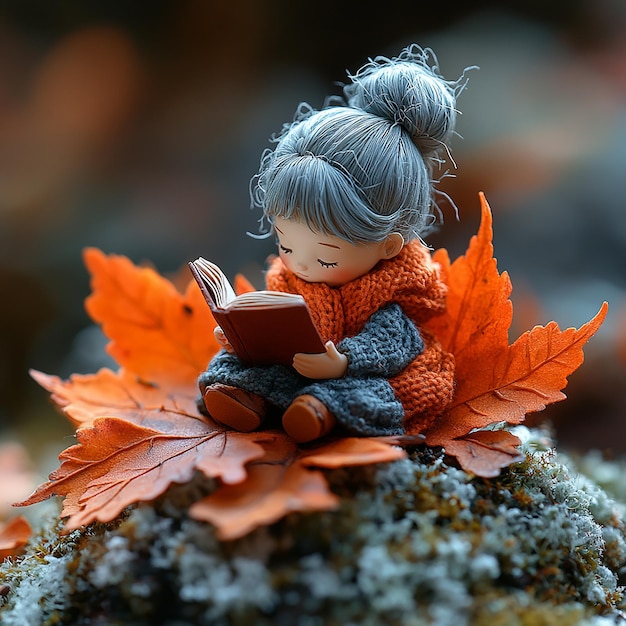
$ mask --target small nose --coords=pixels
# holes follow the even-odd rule
[[[298,270],[305,271],[307,270],[307,266],[304,262],[299,260],[296,264]]]

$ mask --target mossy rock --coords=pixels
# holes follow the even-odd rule
[[[4,626],[88,625],[95,626],[160,624],[169,626],[290,625],[489,626],[619,624],[623,599],[620,577],[626,564],[624,507],[590,479],[573,471],[571,463],[550,450],[530,453],[526,462],[508,468],[496,480],[478,479],[448,464],[442,456],[424,448],[412,450],[408,459],[369,468],[336,470],[327,473],[332,489],[342,497],[342,506],[335,512],[291,516],[235,542],[218,542],[211,526],[187,518],[186,506],[205,485],[178,486],[154,503],[136,506],[115,524],[97,525],[61,537],[58,523],[51,521],[30,544],[24,556],[0,566],[0,585],[10,586],[0,609],[0,623]]]

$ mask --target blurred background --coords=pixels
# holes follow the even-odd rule
[[[516,314],[512,339],[535,324],[556,320],[562,326],[579,326],[593,316],[606,298],[610,304],[609,319],[587,349],[585,366],[570,378],[569,400],[550,409],[560,445],[581,449],[598,448],[616,454],[626,453],[626,5],[623,0],[532,0],[486,1],[434,3],[321,0],[308,4],[285,0],[153,0],[144,3],[113,0],[1,0],[0,17],[0,438],[23,440],[36,455],[54,446],[55,453],[72,443],[70,425],[50,407],[46,394],[28,376],[29,366],[65,377],[74,372],[92,372],[105,363],[102,338],[85,315],[82,302],[90,290],[80,251],[90,245],[154,265],[162,274],[175,275],[188,260],[202,254],[218,262],[230,276],[241,270],[257,285],[272,244],[245,236],[257,228],[258,215],[250,209],[248,185],[271,135],[290,119],[301,100],[318,107],[346,76],[375,54],[394,55],[411,42],[434,48],[445,77],[455,80],[467,65],[479,65],[458,103],[462,113],[452,153],[459,169],[441,185],[460,209],[458,222],[451,207],[443,205],[445,224],[429,241],[434,247],[447,246],[453,258],[464,251],[479,222],[478,191],[485,191],[494,213],[495,247],[500,269],[511,273]]]

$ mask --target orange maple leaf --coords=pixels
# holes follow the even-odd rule
[[[451,264],[445,250],[436,251],[434,257],[441,265],[444,278],[449,288],[447,311],[427,326],[456,357],[456,392],[452,404],[425,434],[427,445],[443,446],[448,454],[456,456],[462,467],[481,476],[496,476],[501,468],[524,457],[517,450],[519,439],[504,431],[473,432],[499,422],[520,424],[527,413],[544,409],[549,404],[566,398],[562,391],[567,383],[567,377],[583,363],[583,346],[597,330],[605,318],[608,307],[605,302],[595,318],[577,330],[572,328],[562,331],[554,321],[544,327],[538,326],[523,335],[512,345],[508,345],[508,332],[512,321],[511,286],[507,273],[499,274],[493,253],[491,212],[485,198],[481,193],[482,218],[478,234],[472,238],[467,253]]]
[[[6,524],[0,526],[0,562],[9,557],[17,555],[22,547],[27,543],[32,533],[31,527],[27,520],[21,516],[17,516]]]
[[[190,420],[206,422],[206,418],[200,416],[197,410],[195,398],[197,393],[194,385],[189,384],[185,387],[161,385],[143,380],[123,369],[116,372],[103,368],[95,374],[81,375],[73,375],[66,382],[57,377],[32,370],[31,375],[39,384],[51,393],[51,399],[77,428],[83,428],[91,426],[96,418],[113,416],[124,419],[133,423],[154,428],[169,428],[176,420],[176,415],[181,416],[179,421]]]
[[[84,253],[84,260],[92,276],[91,284],[93,292],[84,303],[92,319],[101,325],[104,333],[110,340],[106,350],[118,364],[143,380],[169,387],[194,384],[199,372],[203,370],[219,347],[212,333],[215,324],[212,315],[196,285],[190,282],[185,293],[181,295],[170,282],[164,279],[151,268],[137,268],[126,257],[115,255],[107,256],[97,249],[89,248]]]
[[[448,288],[445,313],[431,319],[427,325],[448,352],[455,355],[455,378],[457,393],[466,387],[489,384],[490,368],[494,358],[498,358],[508,345],[508,332],[512,321],[513,307],[509,298],[512,291],[511,282],[507,273],[499,274],[496,260],[493,255],[491,211],[483,194],[480,195],[482,217],[479,231],[471,240],[465,255],[458,258],[451,265],[447,250],[441,249],[436,251],[432,257],[441,267],[442,277]]]
[[[136,502],[152,500],[163,493],[171,484],[189,482],[197,470],[211,478],[218,478],[225,484],[236,483],[246,479],[246,463],[264,456],[264,447],[258,443],[267,437],[262,433],[246,434],[226,430],[198,413],[194,403],[186,396],[169,396],[158,387],[139,382],[124,371],[117,373],[104,369],[92,376],[76,376],[67,382],[35,372],[36,379],[53,394],[54,400],[79,427],[77,434],[78,443],[60,454],[61,467],[21,505],[28,505],[56,495],[64,496],[62,516],[69,517],[66,528],[70,530],[93,521],[107,522],[117,517],[124,508]]]
[[[171,484],[189,482],[197,470],[209,477],[218,477],[226,484],[238,482],[244,478],[246,462],[264,455],[264,449],[248,436],[241,433],[208,427],[200,423],[175,425],[167,432],[137,425],[123,419],[113,418],[97,418],[93,427],[77,431],[78,444],[67,449],[60,455],[61,467],[50,475],[50,481],[38,489],[24,504],[30,504],[55,495],[64,496],[62,517],[67,517],[66,530],[72,530],[94,521],[107,522],[117,517],[127,506],[140,501],[151,501],[166,491]]]

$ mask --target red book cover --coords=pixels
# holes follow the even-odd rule
[[[188,264],[215,318],[241,361],[246,365],[292,364],[294,353],[325,353],[325,346],[311,317],[307,304],[300,295],[268,291],[251,292],[236,296],[230,284],[221,270],[214,264],[201,258]]]

